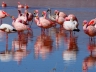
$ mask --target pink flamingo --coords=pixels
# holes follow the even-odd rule
[[[28,25],[26,21],[27,21],[27,19],[21,16],[21,17],[16,18],[13,16],[9,16],[13,19],[12,24],[13,26],[14,22],[18,22],[22,23],[26,25]]]
[[[3,0],[2,5],[3,9],[5,7],[7,7],[7,5]]]
[[[27,14],[28,12],[28,16],[27,21],[33,21],[33,14],[30,12],[27,11],[29,10],[25,10],[25,14]]]
[[[29,7],[26,3],[24,6],[25,9],[29,9]]]
[[[38,10],[34,11],[37,12],[35,19],[35,21],[40,28],[41,26],[41,30],[43,27],[44,30],[50,28],[52,26],[52,22],[50,20],[46,19],[46,14],[47,16],[46,11],[44,11],[41,13],[45,16],[41,17],[38,17]]]
[[[14,19],[13,17],[13,21],[12,24],[14,27],[18,32],[19,33],[23,31],[28,30],[30,30],[32,33],[32,31],[29,27],[29,26],[23,23],[21,19],[20,21],[20,18]],[[19,35],[20,35],[21,34],[19,34]]]
[[[18,8],[24,8],[24,7],[19,1],[18,4]]]
[[[56,21],[60,26],[60,30],[63,26],[63,24],[65,20],[64,20],[66,16],[67,18],[67,16],[64,12],[60,12],[57,10],[53,11],[55,12],[56,17]]]
[[[68,16],[63,12],[56,10],[55,9],[54,13],[59,15],[59,17],[63,17],[64,18]]]
[[[91,37],[91,41],[92,39],[92,37],[96,36],[96,30],[95,26],[90,25],[90,23],[88,24],[87,20],[84,20],[83,23],[83,29],[86,34]]]
[[[77,17],[73,14],[69,14],[68,16],[69,20],[71,17],[72,19],[77,21],[78,23],[78,21]]]
[[[14,28],[18,31],[30,30],[31,29],[27,26],[29,25],[26,25],[18,21],[15,21],[13,24]]]
[[[25,9],[25,13],[21,13],[21,10],[18,10],[19,16],[18,14],[18,18],[19,18],[26,22],[27,24],[27,20],[29,25],[29,21],[32,21],[33,19],[33,14],[29,12],[26,10]]]
[[[47,13],[46,11],[43,11],[42,14],[45,20],[46,18],[46,21],[49,21],[50,23],[50,25],[51,27],[55,25],[55,22],[51,21],[52,20],[47,19]]]
[[[4,18],[10,15],[6,12],[2,10],[0,10],[0,15],[1,23],[2,25],[2,18]]]
[[[65,17],[67,17],[67,15],[63,12],[56,10],[53,12],[55,13],[57,17],[56,17],[58,25],[59,23],[61,28],[62,27]]]

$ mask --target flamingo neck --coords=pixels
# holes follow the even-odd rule
[[[59,17],[60,16],[56,14],[56,21],[58,22]]]
[[[36,24],[39,26],[41,26],[40,19],[38,18],[39,19],[35,18]]]
[[[36,16],[39,16],[39,13],[37,11]]]
[[[48,17],[47,16],[47,14],[44,14],[44,18]]]
[[[48,16],[50,17],[51,15],[51,11],[51,10],[47,12],[49,12]]]

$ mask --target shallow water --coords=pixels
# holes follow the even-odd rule
[[[89,20],[96,17],[96,8],[53,8],[52,6],[52,12],[57,9],[58,10],[65,12],[66,14],[70,14],[71,13],[76,15],[78,19],[80,32],[76,32],[72,37],[69,36],[69,32],[65,31],[59,31],[59,26],[58,26],[55,28],[53,28],[49,29],[49,33],[42,35],[41,32],[40,28],[36,26],[35,22],[32,23],[32,29],[33,33],[29,32],[22,33],[22,35],[20,39],[17,34],[18,33],[13,33],[8,35],[8,41],[7,43],[6,34],[0,31],[0,72],[38,72],[71,72],[69,71],[78,72],[83,72],[82,67],[85,61],[87,62],[88,72],[94,72],[96,69],[96,58],[95,49],[93,49],[94,53],[92,56],[89,49],[88,51],[88,47],[91,48],[95,48],[95,46],[94,42],[89,43],[89,37],[83,32],[82,25],[83,20]],[[14,15],[16,18],[18,14],[17,8],[15,6],[11,6],[3,9],[11,15]],[[27,10],[33,13],[35,9],[38,9],[40,12],[40,17],[43,10],[47,10],[47,7],[32,7]],[[8,17],[4,19],[3,18],[3,23],[7,23],[10,24],[12,23],[12,19]],[[2,9],[1,6],[0,9]],[[6,55],[3,54],[6,53]],[[22,12],[24,11],[23,9]],[[30,23],[31,25],[31,22]]]

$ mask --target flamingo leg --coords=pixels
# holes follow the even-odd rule
[[[6,33],[6,43],[8,43],[8,33]]]
[[[63,25],[60,25],[60,32],[63,28]]]
[[[6,52],[8,49],[8,33],[6,33]]]
[[[2,18],[0,18],[1,22],[2,25]]]
[[[92,36],[91,38],[91,43],[92,41]]]
[[[30,27],[31,25],[32,27],[33,20],[32,18],[31,23]]]

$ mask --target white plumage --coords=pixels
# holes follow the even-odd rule
[[[8,33],[16,32],[16,29],[12,26],[8,24],[3,23],[3,24],[0,25],[0,30],[1,30]]]
[[[74,22],[71,18],[70,21],[64,21],[63,26],[65,30],[71,31],[75,30],[79,31],[78,26],[78,22],[74,20]]]

